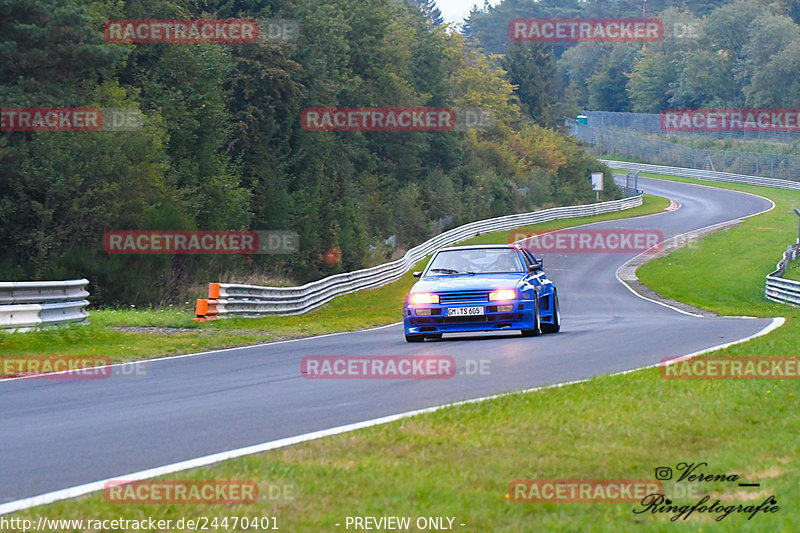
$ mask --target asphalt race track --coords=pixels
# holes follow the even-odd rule
[[[88,380],[70,379],[25,379],[0,382],[0,504],[64,488],[115,477],[171,463],[323,429],[460,400],[633,369],[753,335],[771,323],[768,319],[704,318],[687,315],[636,296],[615,278],[616,269],[637,254],[605,253],[544,254],[545,270],[558,286],[562,310],[562,331],[558,334],[522,339],[517,332],[492,335],[455,335],[421,344],[406,344],[400,325],[371,330],[155,361],[144,364],[147,376]],[[732,191],[642,178],[640,189],[680,202],[681,209],[645,217],[594,224],[595,228],[657,229],[667,237],[768,210],[772,203],[762,198]],[[409,355],[453,356],[460,371],[453,378],[418,380],[310,380],[300,374],[300,358],[309,355]],[[468,361],[488,360],[488,375],[462,375]]]

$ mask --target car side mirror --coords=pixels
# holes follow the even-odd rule
[[[416,271],[412,273],[413,277],[418,278],[420,278],[422,274],[422,272],[420,271]]]
[[[542,270],[541,263],[537,264],[530,265],[528,269],[529,273],[537,272],[538,271]]]

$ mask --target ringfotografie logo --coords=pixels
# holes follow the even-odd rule
[[[720,486],[735,486],[738,495],[750,488],[760,488],[760,483],[743,481],[737,473],[716,472],[710,473],[706,470],[708,463],[703,461],[697,462],[684,461],[677,464],[674,469],[670,466],[660,466],[655,468],[655,477],[658,482],[672,482],[671,495],[662,490],[650,493],[639,501],[639,506],[633,509],[633,514],[671,514],[670,521],[686,520],[695,513],[712,515],[715,521],[720,522],[732,514],[746,515],[748,521],[760,514],[775,513],[780,510],[776,497],[772,494],[757,504],[739,504],[723,503],[722,498],[714,498],[709,494],[705,494],[692,504],[681,504],[675,503],[676,496],[685,495],[694,490],[675,490],[684,487],[701,487],[700,491],[719,490]]]

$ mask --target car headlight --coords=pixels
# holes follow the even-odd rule
[[[516,291],[512,289],[500,289],[495,291],[494,291],[489,294],[489,300],[491,301],[516,300]]]
[[[425,304],[439,304],[439,296],[435,294],[425,293],[415,293],[411,295],[411,303],[416,305]]]

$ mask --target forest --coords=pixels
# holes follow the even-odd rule
[[[464,32],[470,42],[479,43],[490,54],[512,54],[521,45],[508,41],[508,22],[516,18],[570,18],[637,17],[660,18],[664,27],[664,39],[651,43],[535,43],[538,53],[535,71],[553,73],[542,77],[537,90],[522,98],[539,123],[555,124],[564,116],[574,117],[581,109],[657,113],[665,109],[690,108],[797,108],[800,100],[800,0],[621,0],[617,1],[537,0],[507,0],[494,7],[486,6],[472,11]],[[525,76],[514,78],[518,84]],[[526,45],[532,56],[531,45]]]
[[[593,202],[588,173],[604,169],[574,141],[543,121],[530,96],[538,86],[521,86],[516,79],[539,68],[541,49],[523,47],[509,54],[492,54],[442,22],[434,2],[397,0],[142,0],[0,0],[0,100],[3,109],[41,107],[130,109],[142,116],[139,127],[126,131],[1,131],[0,139],[0,281],[88,278],[94,305],[163,305],[191,298],[190,292],[206,282],[263,279],[265,283],[298,283],[383,262],[440,231],[473,220],[560,205]],[[103,249],[103,235],[114,230],[243,230],[295,231],[299,236],[299,252],[280,255],[110,255]],[[439,131],[310,131],[301,127],[301,114],[307,108],[384,107],[480,108],[493,116],[490,128]],[[293,39],[269,39],[255,43],[132,43],[106,38],[106,22],[133,19],[181,20],[232,19],[291,21],[298,30]],[[604,200],[618,197],[608,172]]]

